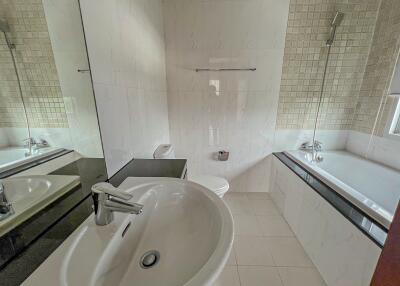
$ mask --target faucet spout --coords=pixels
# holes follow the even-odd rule
[[[123,212],[134,214],[138,214],[142,213],[143,205],[136,203],[131,203],[122,201],[118,199],[113,198],[109,198],[105,203],[105,207],[112,211]]]
[[[142,214],[143,205],[137,203],[129,202],[129,201],[133,196],[126,192],[115,187],[108,183],[99,183],[92,186],[92,194],[94,199],[95,213],[95,221],[97,225],[106,225],[112,222],[114,218],[113,212],[119,212],[135,214]]]

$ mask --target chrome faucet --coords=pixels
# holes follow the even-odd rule
[[[312,161],[319,162],[323,161],[323,158],[321,154],[318,153],[322,151],[322,144],[320,141],[314,140],[314,143],[309,141],[302,143],[300,147],[300,150],[307,152],[309,152],[312,156]]]
[[[135,203],[128,202],[133,196],[126,192],[115,187],[108,183],[102,182],[103,183],[98,183],[92,186],[92,192],[94,200],[95,216],[95,220],[96,224],[101,226],[106,225],[112,222],[114,218],[113,212],[122,212],[127,213],[138,214],[142,213],[143,205]]]
[[[2,182],[0,180],[0,220],[1,220],[15,213],[11,203],[9,203],[6,197],[5,190],[5,188]]]
[[[50,146],[48,142],[47,141],[43,139],[39,139],[39,141],[37,141],[32,137],[31,137],[24,140],[23,141],[25,142],[24,147],[28,149],[28,150],[25,154],[25,156],[30,156],[39,149],[48,147]]]
[[[315,140],[314,143],[314,145],[312,142],[308,141],[301,144],[300,149],[301,150],[310,152],[311,151],[321,152],[322,150],[322,143],[319,141]]]
[[[33,151],[33,146],[35,146],[37,144],[34,138],[33,137],[29,137],[29,138],[23,140],[24,144],[24,148],[29,149],[25,152],[25,156],[27,157],[32,155]]]

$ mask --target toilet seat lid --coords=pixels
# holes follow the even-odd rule
[[[189,180],[194,182],[207,188],[216,193],[226,192],[229,188],[229,184],[227,180],[223,178],[209,175],[191,175],[190,177],[189,175]]]

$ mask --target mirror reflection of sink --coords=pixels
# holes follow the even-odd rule
[[[48,192],[52,184],[50,180],[43,177],[36,178],[30,177],[17,177],[12,179],[4,180],[3,184],[5,188],[5,193],[8,201],[14,204],[16,203],[21,204],[33,203],[41,198],[45,194]]]
[[[126,286],[130,285],[151,286],[191,286],[210,285],[218,277],[228,258],[233,242],[233,220],[228,208],[218,196],[201,186],[184,180],[165,178],[127,178],[119,188],[133,194],[132,202],[143,204],[143,213],[139,215],[114,212],[114,219],[110,224],[103,226],[96,225],[93,214],[22,284],[26,286],[45,285],[85,285],[100,286],[113,285]]]
[[[31,176],[24,176],[2,179],[1,181],[4,187],[4,191],[8,202],[11,203],[14,213],[10,215],[3,215],[4,219],[0,220],[0,235],[4,234],[52,202],[59,197],[79,184],[79,176],[44,175],[35,175]]]

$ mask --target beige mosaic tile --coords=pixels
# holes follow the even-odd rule
[[[27,116],[31,127],[44,128],[68,128],[68,123],[51,45],[42,2],[37,0],[0,0],[0,17],[7,20],[11,28],[9,35],[11,40],[16,46],[15,52],[19,75],[21,79],[22,91],[27,110]],[[4,36],[0,33],[0,127],[24,127],[26,122],[21,99],[19,93],[16,76],[9,51],[6,44]]]
[[[318,128],[323,129],[349,129],[352,125],[354,112],[357,104],[357,99],[361,85],[370,47],[372,40],[380,1],[372,0],[355,1],[333,0],[291,0],[290,5],[287,33],[277,121],[277,128],[284,129],[313,129],[316,114],[327,50],[325,43],[329,33],[330,25],[336,11],[345,12],[344,22],[338,27],[335,42],[332,47],[330,60],[328,65],[326,82]]]

